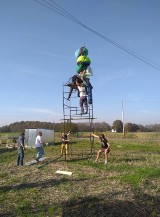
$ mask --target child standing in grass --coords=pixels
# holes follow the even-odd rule
[[[100,156],[100,154],[104,152],[105,158],[105,164],[107,164],[108,160],[108,153],[111,151],[109,149],[110,145],[108,141],[105,137],[103,133],[101,136],[98,136],[94,134],[92,134],[93,137],[98,138],[100,139],[101,143],[101,149],[98,151],[97,156],[95,162],[97,162]]]

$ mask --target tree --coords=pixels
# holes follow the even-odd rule
[[[10,132],[10,127],[6,125],[7,126],[0,127],[0,133],[9,132]]]
[[[125,132],[132,132],[132,124],[130,123],[126,123],[125,126]]]
[[[75,123],[69,123],[65,122],[67,123],[61,123],[60,131],[65,133],[68,133],[70,131],[72,133],[76,133],[78,130],[77,124]],[[64,131],[65,129],[65,132]]]
[[[112,129],[116,131],[117,132],[123,132],[123,124],[121,120],[117,120],[113,122],[113,124]]]
[[[111,131],[111,128],[109,124],[105,122],[97,122],[99,123],[94,123],[94,128],[96,132],[100,132]]]
[[[152,125],[146,125],[146,128],[151,132],[160,132],[160,124],[156,124]]]
[[[132,123],[128,123],[126,124],[125,125],[125,131],[130,132],[136,132],[140,130],[140,127],[136,124]]]

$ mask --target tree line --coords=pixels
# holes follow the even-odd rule
[[[116,132],[123,132],[123,130],[126,132],[160,132],[160,124],[156,124],[143,126],[144,125],[138,125],[134,123],[126,123],[124,126],[121,120],[115,120],[112,126],[105,122],[98,122],[93,124],[94,130],[96,132],[100,132],[111,131],[112,129]],[[63,132],[64,130],[64,124],[63,122],[57,123],[46,122],[34,121],[22,121],[20,122],[15,122],[9,125],[4,126],[0,127],[0,133],[13,132],[22,132],[26,129],[38,129],[36,128],[53,130],[56,132]],[[90,124],[86,122],[87,123],[70,123],[67,127],[66,129],[71,131],[72,132],[76,133],[77,132],[89,132],[90,130]]]

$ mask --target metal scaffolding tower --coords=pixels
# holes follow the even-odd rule
[[[91,150],[90,149],[91,154],[93,154],[94,148],[94,137],[90,135],[93,133],[94,133],[94,124],[93,122],[95,118],[94,119],[93,112],[93,103],[91,104],[88,103],[88,112],[89,113],[81,115],[81,110],[79,104],[79,100],[78,91],[73,87],[71,82],[67,82],[66,84],[63,84],[63,108],[64,132],[66,133],[68,130],[71,131],[71,124],[79,121],[80,122],[86,122],[89,124],[89,128],[90,134],[89,138]],[[71,95],[69,100],[68,97],[70,93],[71,90]]]

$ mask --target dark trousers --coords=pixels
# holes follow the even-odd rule
[[[23,148],[21,147],[19,147],[18,150],[17,162],[17,166],[21,165],[22,166],[23,166],[24,152]]]
[[[86,87],[87,95],[88,93],[88,103],[91,104],[92,104],[92,90],[93,88],[90,82],[89,78],[83,78],[83,82]]]
[[[92,88],[93,88],[90,83],[87,87],[88,99],[89,104],[92,104]]]
[[[79,96],[79,92],[75,85],[71,86],[70,87],[70,88],[67,100],[69,100],[73,91],[73,90],[77,90],[78,92],[78,98]]]

